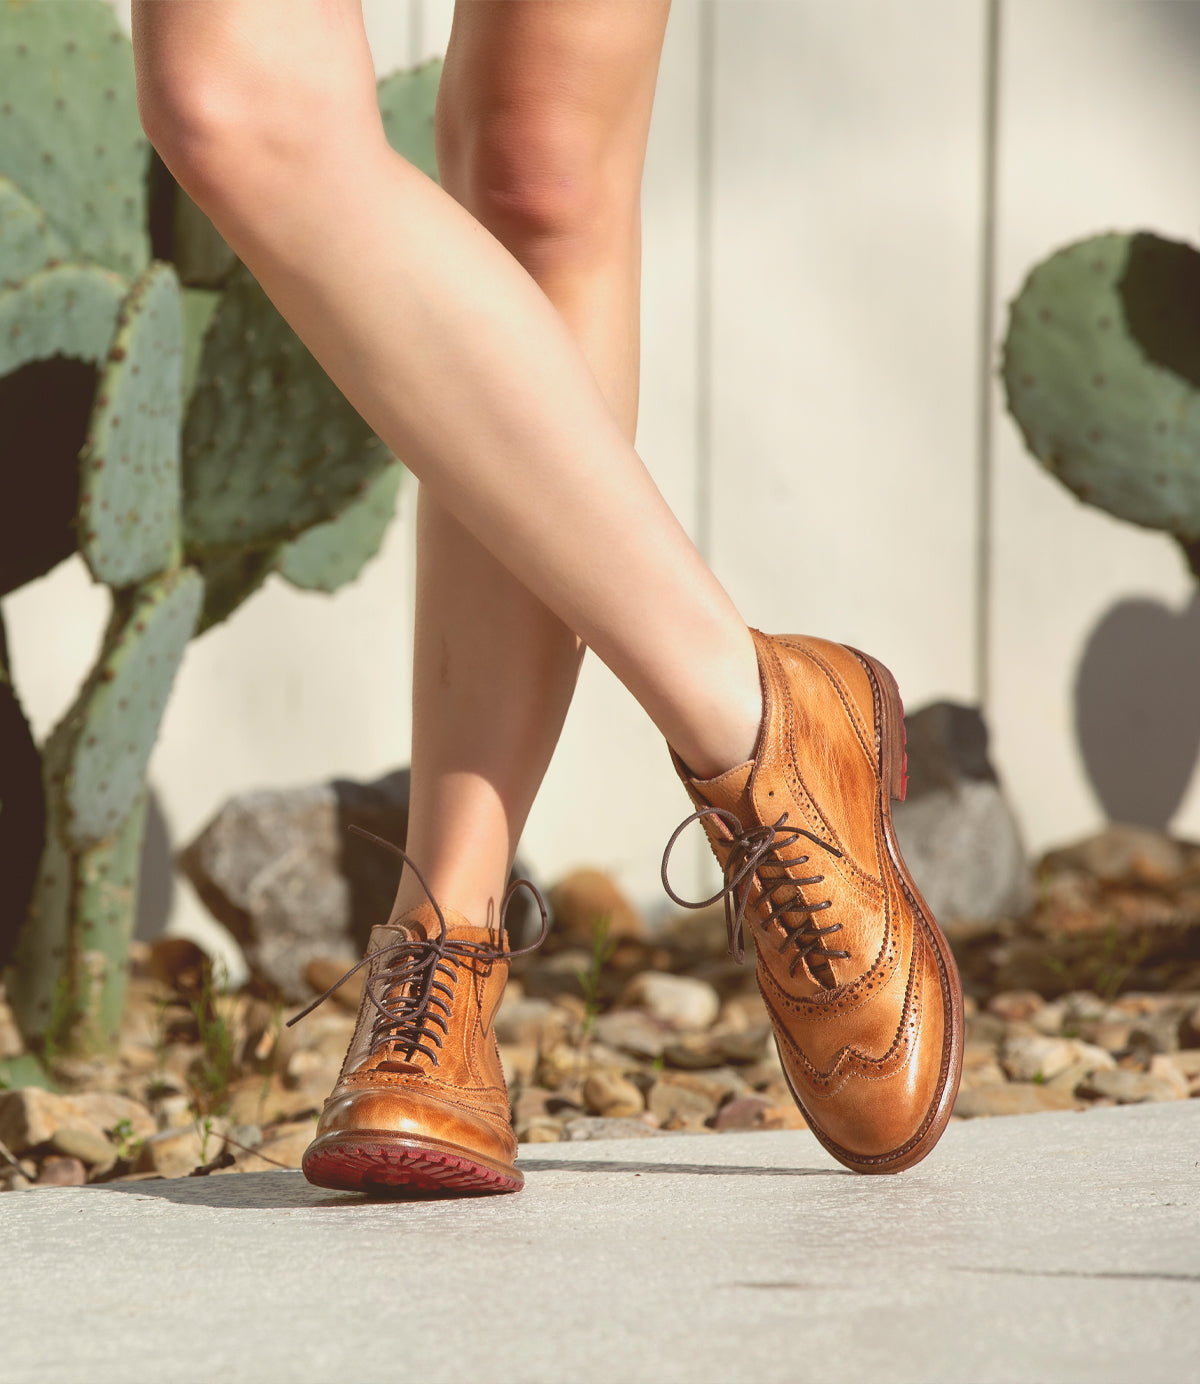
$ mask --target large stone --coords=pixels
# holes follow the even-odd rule
[[[1186,1098],[1187,1094],[1176,1081],[1160,1075],[1123,1069],[1095,1071],[1077,1087],[1078,1094],[1109,1099],[1121,1104],[1167,1101]]]
[[[347,968],[363,954],[372,927],[390,914],[402,864],[390,851],[349,831],[352,825],[401,847],[407,838],[409,773],[403,768],[368,784],[345,780],[292,789],[254,791],[231,799],[180,856],[180,864],[210,911],[238,940],[253,971],[292,1001],[309,998],[312,992],[304,972],[316,957]],[[531,910],[523,893],[516,894],[508,918],[509,931],[518,944],[527,932]]]
[[[646,935],[645,923],[637,910],[609,875],[600,870],[585,868],[573,871],[552,887],[548,894],[553,920],[552,938],[559,945],[592,949],[600,929],[604,929],[604,937],[614,941],[620,938],[644,939]]]
[[[101,1138],[117,1129],[133,1138],[142,1138],[154,1132],[156,1125],[153,1115],[140,1103],[128,1097],[102,1092],[63,1096],[33,1086],[0,1093],[0,1141],[17,1154],[51,1142],[59,1130],[70,1128]]]
[[[1016,819],[1004,795],[988,756],[988,732],[977,709],[940,701],[906,717],[909,784],[905,801],[893,805],[893,821],[908,867],[937,918],[986,920],[1026,913],[1032,902],[1031,874]]]
[[[1002,1063],[1009,1077],[1016,1081],[1047,1081],[1075,1065],[1081,1065],[1092,1071],[1111,1068],[1116,1065],[1112,1056],[1104,1049],[1075,1039],[1049,1037],[1037,1034],[1033,1035],[1015,1035],[1008,1038],[1003,1046]]]
[[[623,1006],[643,1009],[651,1016],[682,1030],[704,1030],[713,1024],[719,1012],[720,1000],[716,990],[706,982],[689,976],[678,976],[660,972],[645,972],[633,978],[622,996]]]
[[[983,1086],[971,1089],[960,1089],[954,1109],[956,1115],[968,1118],[987,1116],[1025,1114],[1085,1108],[1085,1103],[1070,1092],[1049,1086],[1029,1083],[1011,1083],[1004,1086]]]

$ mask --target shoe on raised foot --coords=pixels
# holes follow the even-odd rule
[[[770,1014],[782,1065],[796,1101],[817,1138],[842,1164],[863,1173],[897,1172],[916,1163],[932,1149],[950,1119],[961,1073],[963,1034],[962,987],[950,948],[904,864],[892,825],[890,800],[905,795],[904,716],[894,678],[882,664],[856,650],[814,638],[753,633],[758,654],[765,710],[754,759],[712,780],[696,780],[676,755],[671,757],[698,811],[673,835],[663,862],[664,884],[669,851],[685,825],[700,819],[724,873],[725,885],[707,904],[724,897],[732,953],[743,959],[743,928],[752,927],[759,988]]]
[[[303,1158],[304,1176],[317,1186],[378,1193],[393,1189],[459,1192],[519,1191],[525,1180],[515,1165],[517,1146],[494,1029],[512,952],[504,945],[503,920],[495,933],[431,902],[373,929],[364,961],[368,974],[354,1034],[336,1086],[326,1102],[314,1138]]]

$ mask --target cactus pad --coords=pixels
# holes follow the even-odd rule
[[[0,285],[11,286],[52,261],[64,258],[66,254],[65,242],[50,227],[41,208],[34,203],[8,178],[0,174]]]
[[[1033,269],[1012,307],[1002,369],[1008,404],[1031,450],[1052,474],[1081,498],[1135,524],[1168,530],[1184,540],[1200,539],[1200,254],[1191,247],[1144,233],[1101,235],[1064,248]]]
[[[396,500],[404,470],[395,462],[379,475],[359,498],[335,521],[315,526],[283,549],[278,564],[279,573],[293,584],[304,589],[332,592],[356,578],[364,566],[378,552],[395,511]]]
[[[410,70],[398,71],[378,82],[377,95],[385,134],[391,146],[419,169],[436,181],[438,177],[434,137],[434,114],[443,61],[436,58]]]
[[[59,355],[99,363],[106,355],[126,285],[119,276],[97,267],[66,264],[37,271],[17,286],[0,291],[0,375],[7,374],[29,362]]]
[[[45,814],[40,757],[11,680],[3,624],[0,619],[0,967],[5,963],[16,943],[18,927],[29,905],[44,840]]]
[[[61,810],[57,828],[72,851],[81,850],[116,833],[142,791],[144,775],[176,673],[198,617],[204,588],[198,573],[186,568],[171,571],[123,594],[117,601],[99,661],[72,708],[52,736],[48,756],[65,764],[63,772],[52,779],[50,792],[61,797]]]
[[[391,461],[390,454],[319,366],[244,267],[233,275],[207,331],[198,380],[187,412],[183,441],[184,529],[188,560],[222,550],[270,547],[292,539],[309,526],[336,518]]]
[[[179,287],[172,268],[157,261],[136,281],[122,307],[116,332],[100,377],[87,443],[81,453],[80,548],[95,579],[121,589],[178,563],[180,547],[180,491],[179,450],[183,329]]]
[[[75,258],[93,259],[131,278],[149,262],[146,179],[150,146],[142,130],[136,107],[132,47],[118,26],[111,7],[100,0],[83,0],[79,3],[6,4],[0,28],[0,168],[45,211],[49,223],[68,244]]]

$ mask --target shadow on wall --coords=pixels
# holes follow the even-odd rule
[[[1188,788],[1200,749],[1200,595],[1199,591],[1179,614],[1154,600],[1132,599],[1119,602],[1097,624],[1085,646],[1075,682],[1076,735],[1090,782],[1109,820],[1166,830]]]

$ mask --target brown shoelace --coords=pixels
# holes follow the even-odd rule
[[[539,890],[527,879],[514,880],[502,899],[498,928],[501,945],[450,939],[444,914],[417,866],[401,848],[354,825],[348,829],[397,855],[414,872],[438,919],[439,933],[426,940],[405,937],[370,952],[288,1023],[289,1027],[310,1014],[362,968],[384,957],[388,958],[363,989],[376,1011],[368,1050],[373,1054],[388,1044],[402,1049],[407,1062],[420,1052],[436,1065],[452,1006],[459,967],[482,967],[536,950],[548,933],[548,911]],[[513,895],[523,887],[532,894],[541,914],[541,931],[533,943],[515,950],[504,945],[506,915]]]
[[[832,906],[831,900],[809,905],[800,889],[824,882],[823,874],[795,880],[786,874],[777,880],[756,874],[763,865],[785,869],[809,862],[808,854],[785,860],[782,854],[804,837],[837,858],[843,853],[804,828],[787,825],[787,811],[772,825],[744,828],[734,813],[711,805],[688,816],[673,833],[664,851],[661,873],[664,890],[678,906],[696,910],[724,900],[729,950],[736,962],[744,961],[744,923],[756,875],[767,911],[758,918],[762,928],[779,919],[785,933],[779,951],[793,945],[797,951],[788,969],[791,976],[806,957],[817,959],[849,959],[850,952],[827,948],[823,939],[843,928],[841,922],[818,928],[811,916]],[[685,900],[675,893],[668,880],[668,859],[680,835],[691,824],[709,816],[716,816],[730,833],[730,848],[723,868],[724,884],[712,897],[696,902]],[[785,885],[792,891],[783,898],[774,897]],[[788,916],[800,918],[790,926]]]

